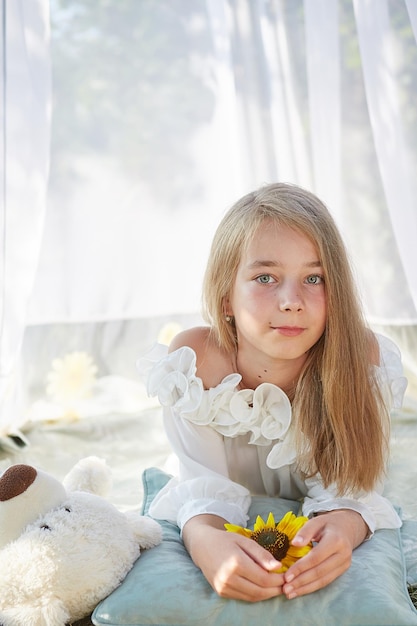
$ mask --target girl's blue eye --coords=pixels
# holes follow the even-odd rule
[[[319,275],[312,275],[307,277],[306,282],[313,285],[320,284],[323,282],[323,277]]]
[[[272,277],[270,275],[266,274],[262,275],[257,277],[257,281],[262,284],[267,284],[271,282],[272,281]]]

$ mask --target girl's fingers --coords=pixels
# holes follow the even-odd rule
[[[292,580],[289,576],[290,581],[283,584],[283,592],[289,600],[290,599],[308,594],[318,590],[326,586],[346,571],[347,567],[345,563],[341,563],[337,555],[334,555],[325,562],[308,570]]]
[[[330,537],[326,537],[309,552],[306,556],[301,559],[287,571],[284,575],[286,581],[283,586],[283,592],[289,598],[310,593],[324,587],[334,580],[350,567],[352,555],[352,552],[347,542],[343,542],[338,538]]]
[[[270,553],[251,540],[239,542],[240,546],[240,551],[236,558],[231,559],[220,568],[213,581],[213,587],[220,596],[254,602],[267,599],[282,594],[282,586],[284,582],[284,575],[272,572],[279,567],[280,563],[275,560]]]

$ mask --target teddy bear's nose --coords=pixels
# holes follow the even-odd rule
[[[28,465],[22,464],[17,464],[7,469],[0,478],[0,501],[5,501],[13,498],[26,491],[29,486],[35,481],[37,474],[36,469]]]

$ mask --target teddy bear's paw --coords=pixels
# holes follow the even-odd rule
[[[162,529],[159,523],[150,517],[142,515],[135,511],[127,511],[125,514],[137,540],[140,547],[144,549],[151,548],[162,542]]]
[[[42,602],[42,605],[36,606],[17,606],[0,612],[0,624],[3,626],[65,626],[70,620],[70,616],[59,601],[55,602],[50,599],[46,603]]]
[[[83,491],[92,493],[103,497],[109,494],[112,484],[112,480],[111,471],[104,460],[94,456],[90,456],[80,460],[69,472],[62,482],[68,491]]]

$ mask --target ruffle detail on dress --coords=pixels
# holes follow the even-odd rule
[[[263,383],[254,390],[249,389],[237,390],[242,377],[238,374],[232,374],[224,378],[218,386],[207,390],[204,389],[201,379],[196,376],[196,355],[190,347],[183,347],[169,354],[164,349],[165,359],[161,351],[161,346],[156,346],[146,357],[140,360],[138,364],[141,374],[147,376],[147,390],[150,396],[157,396],[162,406],[171,407],[175,413],[197,425],[208,425],[226,437],[235,437],[250,433],[249,443],[264,446],[269,445],[274,441],[278,441],[268,456],[267,464],[275,468],[288,463],[295,459],[292,445],[285,445],[284,441],[290,428],[292,411],[289,399],[279,387],[269,383]]]
[[[274,444],[267,457],[266,464],[273,470],[293,463],[296,459],[296,451],[291,424],[292,411],[289,399],[279,387],[270,383],[262,383],[255,390],[247,389],[239,390],[238,386],[242,379],[240,374],[234,373],[227,376],[216,387],[205,390],[201,379],[196,376],[196,354],[191,348],[184,346],[169,354],[166,346],[155,344],[151,351],[137,363],[140,374],[147,380],[147,391],[150,396],[157,397],[162,406],[171,408],[175,414],[197,425],[211,427],[223,436],[234,437],[250,434],[249,443],[262,446]],[[407,380],[403,375],[400,352],[392,341],[381,335],[376,335],[379,344],[381,365],[375,367],[376,380],[381,389],[388,408],[400,408],[407,385]]]

